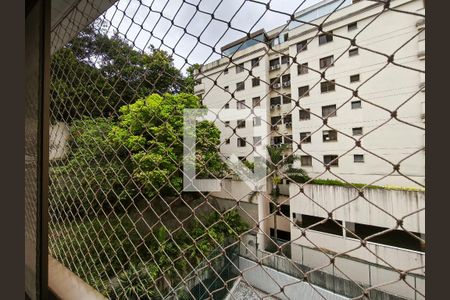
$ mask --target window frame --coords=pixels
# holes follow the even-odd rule
[[[353,74],[355,75],[350,75],[350,83],[352,83],[359,82],[360,80],[360,74]],[[357,80],[353,80],[353,77],[354,79],[356,75],[357,76]]]
[[[246,147],[246,137],[238,137],[237,140],[237,147],[242,148],[242,147]],[[242,142],[243,140],[243,144]]]
[[[323,155],[323,161],[325,165],[329,165],[331,167],[338,167],[339,165],[339,156],[334,154],[330,154],[326,155]],[[326,156],[327,158],[334,157],[330,159],[329,160],[329,161],[330,162],[326,163]],[[331,160],[332,161],[334,160],[333,164],[330,164]]]
[[[365,163],[365,161],[364,154],[355,154],[353,155],[354,161],[354,163]],[[361,160],[357,160],[356,157],[358,157],[362,158]]]
[[[324,81],[320,83],[320,89],[322,94],[336,91],[336,86],[334,78],[333,80]],[[331,89],[329,88],[332,87]],[[327,88],[324,88],[325,87]]]
[[[356,101],[351,101],[351,107],[352,111],[354,109],[362,109],[362,104],[361,100],[354,100]],[[354,107],[354,104],[358,103],[359,103],[359,107]]]
[[[299,134],[300,138],[300,142],[301,144],[305,144],[312,143],[312,137],[311,132],[300,132]],[[302,135],[304,135],[303,139],[302,136]]]
[[[297,91],[298,91],[299,98],[301,98],[310,96],[309,91],[310,93],[310,90],[309,85],[304,85],[306,86],[302,86],[298,87]],[[305,93],[301,94],[300,89],[301,89],[304,88],[306,89],[306,92]]]
[[[349,49],[348,54],[349,52],[349,57],[353,57],[359,55],[359,48],[351,48],[353,49]]]
[[[319,46],[327,44],[333,41],[333,31],[329,31],[331,32],[320,34],[318,37],[319,42]],[[324,40],[323,37],[325,37],[325,41],[322,40]],[[330,40],[329,38],[330,36]]]
[[[236,91],[240,91],[245,90],[245,81],[240,81],[242,82],[237,82],[236,85]],[[239,85],[242,84],[242,88],[239,88]]]
[[[319,59],[319,65],[320,69],[325,69],[325,68],[334,66],[334,55],[328,55],[330,56],[323,57]],[[322,62],[326,60],[326,59],[330,59],[332,61],[328,64],[323,64]]]
[[[358,26],[358,22],[356,20],[355,22],[349,23],[347,26],[347,30],[348,32],[356,30],[358,28],[357,24]]]
[[[328,117],[326,118],[332,117],[336,117],[337,115],[337,105],[335,104],[331,105],[326,105],[321,107],[322,111],[322,117]],[[324,112],[324,108],[332,108],[330,107],[334,107],[333,112],[334,110],[334,114],[329,114],[325,115]]]
[[[237,120],[237,125],[236,127],[237,129],[246,128],[246,120],[244,119],[241,119]]]
[[[308,40],[304,40],[296,44],[296,49],[298,54],[299,53],[305,51],[308,49]],[[302,47],[299,51],[299,46],[303,46]]]
[[[312,156],[310,155],[300,155],[300,163],[301,167],[312,167]],[[306,159],[308,163],[306,164],[305,165],[303,159]]]
[[[256,77],[252,78],[252,87],[255,87],[260,86],[260,77]],[[257,84],[254,83],[256,82]]]
[[[329,142],[337,142],[338,140],[338,132],[335,130],[332,129],[328,130],[323,130],[322,133],[322,141],[326,143]],[[328,139],[326,139],[326,136],[328,136]],[[334,137],[334,139],[331,138]]]
[[[353,127],[352,130],[352,136],[360,136],[364,134],[363,131],[363,127]],[[359,131],[359,129],[361,133],[359,134],[355,134],[355,130]]]
[[[306,108],[308,109],[300,109],[299,112],[299,121],[303,121],[310,120],[311,118],[310,108]],[[302,118],[302,112],[305,112],[303,113],[307,112],[307,118]]]
[[[236,65],[236,74],[242,73],[245,69],[245,62],[241,63]]]
[[[307,63],[299,64],[298,63],[297,70],[297,75],[301,75],[308,74],[309,72],[308,63],[306,62]],[[307,70],[302,72],[302,71],[300,70],[304,69]]]

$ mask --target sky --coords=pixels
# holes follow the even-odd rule
[[[169,52],[173,56],[175,67],[185,70],[190,64],[198,63],[203,64],[220,58],[220,48],[224,45],[242,37],[248,32],[253,32],[263,28],[268,31],[285,24],[289,18],[287,14],[302,10],[321,1],[318,0],[183,0],[120,0],[104,14],[111,25],[110,29],[116,29],[140,50],[146,50],[151,45]],[[270,10],[266,9],[266,3],[270,3]],[[231,27],[227,26],[230,21]],[[196,37],[200,38],[200,43]]]

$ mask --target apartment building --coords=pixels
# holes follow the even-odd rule
[[[325,164],[331,163],[331,171],[347,181],[358,183],[371,183],[375,181],[380,185],[417,186],[416,182],[424,185],[424,131],[417,128],[424,126],[425,112],[425,90],[418,92],[424,85],[424,74],[401,66],[424,70],[425,61],[423,19],[413,14],[401,14],[388,11],[382,13],[383,5],[369,1],[337,1],[327,0],[298,13],[295,19],[320,25],[327,18],[322,28],[333,35],[317,34],[317,27],[299,22],[291,22],[270,31],[258,30],[251,35],[222,47],[223,58],[202,66],[195,91],[209,108],[223,109],[232,108],[260,108],[268,110],[266,119],[238,120],[216,123],[223,132],[221,150],[226,156],[233,153],[242,159],[252,160],[253,144],[263,140],[274,145],[289,144],[292,152],[299,157],[298,166],[305,169],[312,177],[324,173]],[[423,10],[423,1],[396,0],[391,2],[391,6],[401,10],[415,12]],[[253,137],[253,126],[267,126],[272,135],[265,137]],[[391,170],[400,162],[403,176]],[[388,64],[388,58],[391,54],[398,65]],[[391,117],[393,110],[396,117],[408,124],[393,119],[386,123]],[[356,141],[361,139],[363,148],[354,146]],[[328,172],[320,178],[336,178]],[[356,46],[352,46],[350,40],[356,38]],[[360,98],[354,96],[355,89]],[[338,6],[338,10],[328,16]],[[325,80],[321,75],[325,70]]]
[[[384,186],[419,187],[425,183],[425,133],[422,129],[425,125],[425,73],[416,70],[425,70],[425,23],[420,14],[425,14],[423,0],[396,0],[389,3],[396,12],[385,10],[383,4],[371,1],[349,1],[325,0],[296,14],[296,20],[269,31],[259,30],[246,37],[222,47],[223,58],[202,66],[197,74],[198,82],[194,90],[208,108],[223,109],[261,108],[267,110],[264,118],[215,122],[222,132],[221,152],[226,156],[234,154],[242,160],[253,160],[254,146],[262,142],[274,145],[289,144],[285,154],[299,156],[294,166],[303,168],[312,177],[339,179],[354,183],[373,183]],[[354,232],[363,237],[394,227],[393,218],[386,218],[385,211],[398,218],[411,214],[404,225],[411,234],[395,230],[371,243],[368,248],[377,253],[383,253],[386,261],[404,269],[419,268],[414,272],[423,276],[424,248],[414,236],[425,238],[424,214],[425,200],[423,192],[406,192],[383,189],[371,192],[368,198],[385,212],[374,210],[362,198],[354,201],[335,215],[337,222],[329,221],[314,228],[309,236],[315,245],[301,238],[302,229],[329,217],[319,207],[326,207],[331,210],[358,196],[351,189],[312,185],[304,192],[314,194],[314,203],[306,198],[297,185],[283,185],[282,205],[274,229],[274,218],[270,219],[270,234],[277,230],[279,238],[292,242],[291,249],[293,259],[314,268],[327,264],[323,257],[310,253],[309,262],[304,262],[304,254],[310,247],[319,246],[337,253],[358,247],[358,240],[351,237],[348,232]],[[239,182],[229,182],[224,185],[227,190],[216,194],[221,198],[249,200],[250,191]],[[386,265],[362,248],[349,255],[366,263]],[[409,298],[422,298],[395,284],[386,291]],[[254,127],[265,126],[270,135],[254,136]],[[368,275],[350,262],[352,274],[364,278]],[[322,25],[323,30],[332,34],[318,34],[317,27],[302,22]],[[375,280],[373,276],[388,277],[381,268],[367,280]],[[401,174],[394,168],[400,163]],[[330,172],[325,172],[326,164],[330,165]],[[258,219],[256,208],[252,219]],[[415,278],[418,285],[424,282]]]

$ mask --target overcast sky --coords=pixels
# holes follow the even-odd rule
[[[319,2],[319,0],[194,0],[120,0],[117,4],[111,7],[106,13],[106,19],[110,21],[112,26],[134,43],[138,49],[147,49],[150,44],[172,53],[176,67],[184,69],[188,66],[183,59],[187,58],[189,64],[209,62],[219,58],[220,48],[226,44],[244,36],[244,32],[255,31],[263,28],[268,31],[286,23],[289,17],[283,13],[291,14],[296,11],[304,9]],[[237,29],[229,28],[227,24],[219,20],[231,22],[231,26]],[[272,11],[267,10],[266,5],[269,1]],[[196,39],[199,35],[203,45],[198,43]],[[213,20],[211,16],[214,13],[217,20]],[[184,29],[191,35],[185,34]],[[169,21],[173,19],[174,25]],[[195,9],[198,4],[199,10]]]

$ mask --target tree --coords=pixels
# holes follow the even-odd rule
[[[52,79],[51,90],[53,119],[67,121],[80,118],[83,114],[94,117],[115,115],[120,106],[131,103],[136,99],[142,98],[154,93],[163,94],[167,92],[171,93],[188,92],[192,93],[193,89],[192,80],[192,74],[186,78],[181,73],[173,64],[173,59],[164,51],[151,46],[143,51],[136,48],[116,32],[112,34],[106,29],[104,21],[98,20],[84,30],[66,46],[53,55],[52,62]]]
[[[280,192],[279,186],[284,178],[290,181],[295,180],[290,176],[295,176],[296,181],[307,181],[309,178],[307,174],[303,169],[295,168],[291,165],[299,158],[292,155],[285,157],[283,154],[287,148],[286,146],[279,147],[267,146],[268,158],[266,161],[266,165],[268,174],[267,179],[267,190],[264,192],[255,192],[252,196],[252,198],[257,197],[258,201],[258,222],[260,226],[258,242],[259,242],[261,248],[265,250],[270,244],[270,238],[269,221],[270,207],[269,203],[271,202],[276,206],[276,211],[280,211],[280,207],[278,203]],[[277,218],[275,213],[274,218],[274,234],[275,242],[277,239]]]

